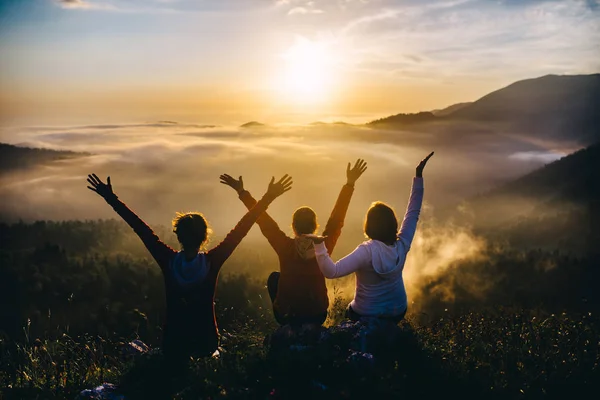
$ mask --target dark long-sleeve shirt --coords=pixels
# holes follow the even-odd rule
[[[329,303],[325,279],[319,268],[315,257],[306,258],[298,251],[296,239],[288,237],[265,211],[257,220],[260,229],[278,255],[280,266],[280,275],[277,293],[274,303],[274,307],[277,312],[283,315],[301,317],[312,317],[327,311]],[[354,188],[352,185],[344,185],[341,190],[323,233],[326,238],[325,245],[330,253],[333,251],[341,232]],[[240,199],[249,210],[255,205],[256,201],[247,190],[240,193]]]
[[[265,211],[272,200],[266,197],[262,199],[249,211],[242,218],[221,243],[207,252],[201,254],[208,269],[206,276],[194,285],[183,287],[176,280],[173,268],[173,261],[178,253],[159,239],[152,229],[121,201],[115,196],[106,200],[113,208],[133,229],[142,241],[163,272],[165,287],[167,309],[163,340],[163,344],[165,352],[195,355],[206,355],[212,353],[218,346],[218,330],[214,312],[214,298],[219,271],[223,264],[246,235],[259,216]]]

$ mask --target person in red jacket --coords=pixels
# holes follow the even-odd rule
[[[257,219],[257,224],[279,257],[280,272],[272,272],[268,279],[267,286],[272,303],[275,319],[281,325],[300,325],[306,323],[322,325],[326,319],[329,302],[325,280],[316,261],[312,239],[303,235],[315,233],[318,229],[317,216],[310,207],[300,207],[293,213],[292,226],[295,236],[290,238],[280,229],[275,221],[265,212]],[[341,233],[345,217],[353,192],[355,183],[367,168],[366,162],[360,158],[352,168],[349,162],[347,168],[347,182],[342,188],[336,203],[323,233],[328,251],[332,252]],[[250,210],[257,202],[244,187],[242,177],[237,180],[225,174],[220,176],[221,182],[233,188],[238,194],[241,201]]]
[[[206,252],[199,252],[209,233],[207,221],[201,213],[178,214],[173,221],[174,231],[183,249],[178,252],[162,242],[147,224],[143,221],[119,199],[113,191],[109,176],[105,185],[96,174],[90,174],[87,180],[89,184],[88,188],[101,196],[131,227],[140,238],[161,269],[164,277],[166,298],[166,317],[163,336],[163,350],[167,360],[179,364],[190,356],[200,357],[213,354],[219,345],[218,331],[214,310],[214,298],[218,275],[223,264],[246,235],[257,219],[274,199],[291,189],[292,179],[287,174],[277,182],[272,179],[265,194],[242,218],[219,245]]]

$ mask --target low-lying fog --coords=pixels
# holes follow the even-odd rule
[[[247,187],[257,198],[263,193],[271,176],[293,175],[294,189],[272,204],[270,211],[281,224],[288,226],[292,210],[301,205],[312,206],[324,222],[345,179],[346,164],[360,157],[368,161],[369,169],[358,183],[348,216],[347,226],[359,224],[369,204],[376,200],[388,201],[399,211],[404,209],[415,165],[430,151],[437,152],[426,169],[426,202],[433,207],[446,206],[530,171],[564,155],[561,151],[554,151],[510,135],[491,133],[485,128],[470,127],[462,132],[447,130],[437,133],[434,125],[426,132],[391,131],[344,125],[328,125],[246,128],[204,127],[200,125],[150,124],[69,127],[4,128],[1,141],[26,146],[89,152],[92,156],[71,159],[23,171],[0,175],[0,194],[4,200],[2,214],[25,219],[89,219],[113,217],[112,210],[86,188],[85,176],[93,171],[103,178],[109,175],[120,198],[152,224],[167,223],[175,211],[198,210],[205,213],[217,232],[229,229],[245,210],[231,189],[219,184],[219,174],[243,175]]]
[[[571,149],[557,150],[556,146],[525,140],[518,135],[494,132],[488,126],[464,125],[460,128],[431,124],[420,132],[386,130],[340,124],[326,125],[234,128],[164,123],[65,127],[4,128],[0,133],[0,141],[18,145],[92,153],[93,154],[26,169],[0,173],[1,216],[9,220],[115,218],[114,212],[101,198],[87,189],[86,175],[93,172],[103,179],[110,174],[114,190],[120,198],[151,225],[169,225],[176,211],[201,211],[208,217],[215,234],[212,245],[232,228],[246,210],[233,190],[219,183],[219,174],[226,173],[236,177],[242,175],[247,189],[257,198],[263,194],[271,177],[289,174],[294,178],[293,189],[274,202],[268,210],[284,230],[291,234],[291,214],[298,206],[307,205],[315,208],[323,228],[345,178],[346,164],[362,157],[368,162],[368,170],[358,181],[334,258],[338,258],[350,251],[363,240],[362,227],[364,215],[371,202],[379,200],[390,203],[402,218],[416,164],[432,150],[436,153],[425,170],[425,204],[421,224],[407,266],[406,276],[409,287],[416,287],[421,280],[441,272],[454,260],[479,257],[485,246],[485,240],[474,236],[467,227],[439,225],[433,220],[437,210],[451,210],[461,200],[528,172],[562,156]],[[269,246],[258,229],[253,228],[242,246]],[[268,251],[259,269],[261,276],[276,268],[276,257]],[[337,283],[347,294],[351,293],[352,279]]]

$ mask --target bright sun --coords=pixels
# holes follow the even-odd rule
[[[299,38],[294,45],[287,50],[283,55],[285,63],[285,69],[280,83],[278,88],[285,97],[294,102],[305,103],[317,103],[325,100],[330,93],[332,82],[332,57],[327,45],[323,43],[312,42],[304,38]]]

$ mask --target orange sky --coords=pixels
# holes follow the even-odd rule
[[[345,0],[341,2],[288,0],[207,1],[175,0],[43,0],[13,2],[0,6],[0,44],[4,57],[0,58],[0,125],[45,124],[167,119],[222,124],[259,120],[271,123],[302,123],[318,120],[360,122],[399,112],[414,112],[445,107],[458,102],[471,101],[517,80],[549,74],[593,73],[600,70],[600,9],[597,1],[521,1],[446,0],[442,1]]]

